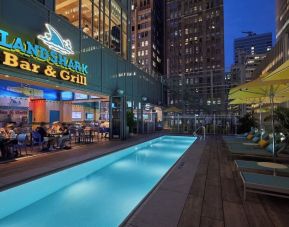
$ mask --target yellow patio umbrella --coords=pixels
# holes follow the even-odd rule
[[[264,81],[271,80],[275,80],[273,81],[280,80],[285,80],[283,79],[288,80],[289,78],[289,60],[288,60],[272,72],[268,74],[268,72],[264,77]]]
[[[273,96],[274,97],[289,97],[289,77],[288,80],[274,80],[268,81],[270,80],[264,81],[261,77],[257,79],[247,83],[243,84],[231,89],[229,95],[229,99],[238,99],[259,98],[269,98]]]
[[[255,105],[253,104],[259,105],[259,121],[260,131],[262,128],[262,105],[266,104],[270,104],[270,98],[268,97],[261,97],[259,98],[249,98],[245,99],[241,98],[230,101],[229,105]],[[289,100],[289,96],[287,97],[275,97],[274,99],[274,103],[281,103],[285,102]]]
[[[265,104],[269,104],[270,102],[270,98],[268,97],[263,97],[261,98],[249,98],[243,99],[245,98],[240,98],[234,99],[229,102],[230,105],[240,105],[244,104],[248,105],[255,104],[261,104],[259,103]],[[274,103],[281,103],[285,102],[289,100],[289,95],[288,97],[284,96],[285,97],[275,97],[274,99]]]
[[[169,114],[169,112],[174,113],[181,113],[182,111],[182,110],[174,106],[164,109],[164,112],[168,112]]]
[[[262,98],[269,98],[271,106],[271,114],[272,116],[271,121],[273,137],[273,158],[275,158],[275,146],[274,113],[274,105],[276,97],[282,98],[289,97],[289,79],[287,80],[270,80],[264,81],[267,75],[265,75],[253,81],[243,84],[231,89],[229,95],[229,99],[239,99]]]

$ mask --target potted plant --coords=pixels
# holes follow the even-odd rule
[[[249,132],[251,129],[251,127],[257,127],[256,119],[254,118],[253,114],[247,113],[247,114],[243,116],[245,117],[240,118],[239,121],[238,133],[241,134],[247,132]]]
[[[285,140],[282,142],[285,142],[287,145],[289,142],[289,109],[284,107],[278,106],[274,111],[274,119],[276,124],[275,125],[275,131],[278,133],[283,133],[285,137]],[[269,118],[265,119],[268,120],[268,119]]]
[[[128,133],[132,133],[133,131],[133,127],[135,126],[134,113],[131,111],[127,111],[127,121]]]

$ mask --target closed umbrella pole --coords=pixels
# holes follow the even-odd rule
[[[262,103],[260,98],[259,109],[259,124],[261,135],[261,141],[262,139],[262,111],[261,113],[262,107]]]
[[[259,120],[260,132],[262,129],[262,111],[261,113],[262,107],[262,102],[260,102],[259,105]]]
[[[275,153],[275,132],[274,117],[274,95],[273,86],[271,86],[270,93],[271,109],[271,124],[273,136],[272,135],[273,155],[273,160],[275,161],[276,154]]]
[[[180,121],[179,118],[179,114],[178,112],[177,118],[177,122],[178,134],[179,132],[180,126],[179,125]]]

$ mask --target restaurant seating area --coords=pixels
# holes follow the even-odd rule
[[[47,152],[52,152],[62,150],[68,150],[77,146],[98,142],[102,140],[107,140],[109,137],[109,129],[108,124],[104,122],[96,123],[70,124],[62,123],[57,121],[50,124],[42,123],[31,126],[18,126],[13,123],[6,123],[0,130],[0,149],[1,147],[0,163],[3,162],[12,161],[23,157],[32,156]]]

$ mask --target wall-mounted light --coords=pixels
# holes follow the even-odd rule
[[[124,93],[124,91],[120,89],[117,89],[117,94],[119,95],[123,95]]]
[[[148,100],[148,98],[144,96],[142,97],[142,101],[144,101],[144,102]]]

